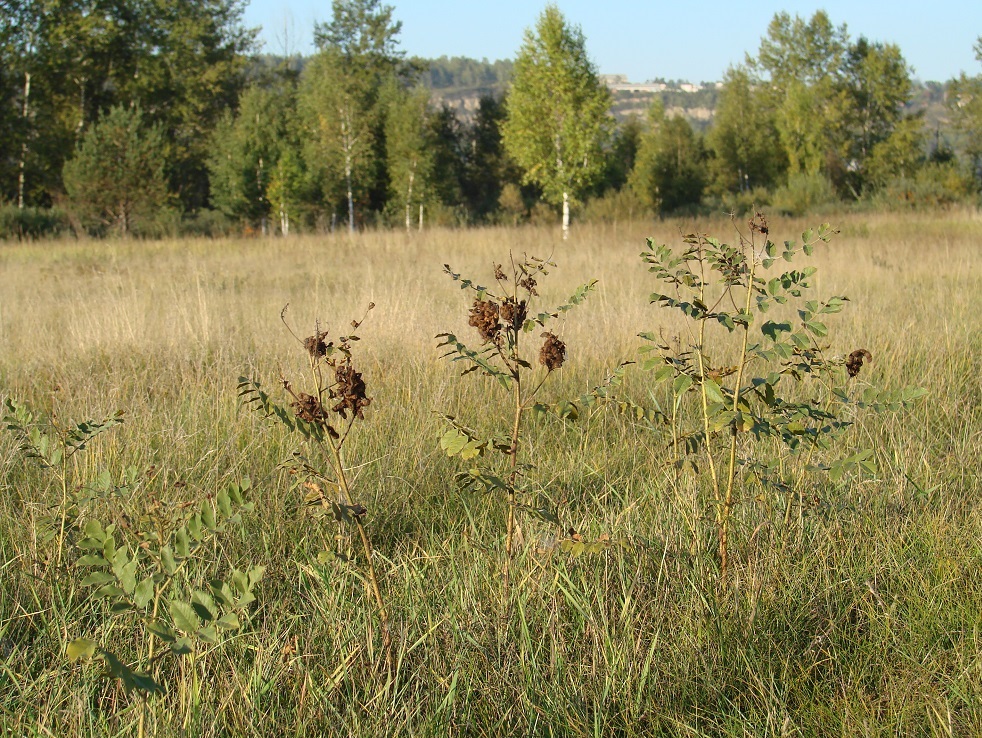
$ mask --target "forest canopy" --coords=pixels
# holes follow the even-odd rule
[[[559,218],[559,205],[573,206],[573,219],[746,208],[751,202],[792,213],[836,203],[885,208],[943,207],[959,201],[977,201],[982,171],[982,69],[945,82],[916,82],[899,46],[854,36],[821,10],[809,18],[775,14],[754,56],[724,72],[720,83],[700,86],[664,85],[661,93],[616,92],[608,97],[612,123],[597,140],[599,168],[564,201],[515,158],[522,147],[507,148],[502,132],[517,140],[535,117],[519,121],[509,115],[508,99],[515,88],[516,63],[451,57],[428,60],[407,57],[400,47],[400,25],[381,0],[332,0],[331,17],[317,26],[317,51],[309,57],[280,58],[259,54],[256,30],[243,25],[244,0],[121,0],[107,5],[75,0],[5,0],[0,33],[0,238],[58,231],[152,235],[176,230],[290,232],[345,227],[460,225]],[[133,172],[116,173],[114,182],[148,183],[141,191],[112,197],[101,205],[91,192],[102,187],[112,149],[105,142],[106,131],[122,125],[131,144]],[[982,39],[975,49],[982,67]]]

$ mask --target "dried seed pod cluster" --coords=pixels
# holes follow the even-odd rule
[[[516,331],[521,329],[528,314],[527,301],[523,300],[519,301],[512,297],[509,297],[505,299],[500,307],[500,314],[503,321]]]
[[[332,407],[332,411],[340,414],[342,418],[347,419],[347,412],[351,413],[353,417],[364,419],[364,408],[368,407],[373,400],[366,395],[366,386],[361,373],[356,371],[351,364],[350,357],[346,357],[335,369],[336,385],[329,390],[330,397],[340,401]]]
[[[554,334],[550,332],[546,332],[541,335],[546,339],[540,350],[539,357],[539,363],[545,366],[550,372],[555,370],[561,368],[565,360],[566,352],[566,345]]]
[[[485,300],[475,299],[469,314],[468,324],[478,330],[484,342],[495,342],[502,327],[499,321],[499,305],[492,300]]]
[[[849,377],[855,377],[859,374],[864,362],[864,358],[868,362],[872,362],[872,355],[867,349],[858,349],[849,354],[845,364]]]

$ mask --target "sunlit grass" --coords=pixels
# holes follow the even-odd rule
[[[690,496],[673,491],[663,465],[664,441],[617,416],[599,415],[586,424],[536,423],[527,439],[544,493],[564,503],[565,521],[587,535],[616,534],[636,541],[634,551],[549,563],[534,553],[538,530],[530,528],[512,617],[500,620],[501,506],[457,491],[452,480],[458,465],[439,450],[440,411],[474,415],[494,394],[440,360],[434,335],[447,330],[468,336],[465,298],[440,269],[445,262],[467,274],[485,274],[510,251],[552,258],[559,266],[544,284],[548,304],[595,277],[599,288],[561,327],[570,355],[550,395],[575,397],[600,382],[611,368],[634,355],[638,331],[680,330],[647,302],[654,287],[638,258],[646,237],[677,243],[680,229],[731,236],[730,221],[581,226],[563,243],[558,228],[375,233],[273,240],[0,244],[0,391],[67,420],[126,412],[126,423],[79,456],[83,478],[105,467],[157,467],[159,493],[179,499],[202,497],[229,480],[251,475],[261,501],[246,530],[222,555],[267,566],[251,628],[201,662],[201,694],[152,701],[151,724],[159,735],[286,734],[429,735],[971,735],[982,731],[982,483],[982,386],[977,371],[982,349],[982,218],[964,213],[914,216],[854,215],[841,219],[842,234],[816,254],[818,296],[847,295],[853,302],[829,323],[833,353],[865,347],[875,356],[865,380],[882,387],[925,386],[931,395],[909,414],[859,419],[854,441],[875,448],[881,473],[851,486],[822,486],[794,536],[771,524],[741,529],[736,582],[718,592],[706,552],[692,549],[693,508]],[[280,430],[237,406],[236,378],[244,373],[269,385],[301,368],[296,342],[279,320],[286,303],[293,325],[311,329],[318,318],[338,336],[370,301],[378,305],[360,330],[362,367],[373,404],[352,457],[365,462],[355,475],[393,617],[398,665],[390,683],[367,660],[364,587],[353,573],[314,562],[331,528],[311,522],[278,465],[293,449]],[[22,461],[6,433],[0,443],[0,725],[11,735],[130,735],[138,715],[117,687],[62,656],[67,640],[98,631],[99,621],[69,572],[56,590],[36,575],[33,524],[42,504],[54,498],[42,474]],[[772,239],[794,238],[813,222],[772,220]],[[749,509],[769,502],[744,500],[745,521],[770,519]],[[100,633],[125,651],[131,633]],[[633,378],[628,389],[643,400],[648,390]]]

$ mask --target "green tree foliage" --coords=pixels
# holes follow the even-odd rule
[[[349,231],[354,231],[356,221],[355,202],[364,202],[378,189],[385,172],[381,162],[384,156],[384,106],[380,105],[380,94],[387,80],[394,77],[399,85],[407,85],[416,72],[415,64],[406,61],[397,46],[401,23],[392,21],[393,7],[381,5],[377,0],[334,0],[332,4],[332,21],[315,26],[314,38],[319,50],[304,70],[300,88],[300,107],[312,140],[307,159],[318,178],[327,203],[343,201],[347,211]]]
[[[18,121],[0,132],[5,140],[14,140],[15,166],[0,168],[2,195],[15,198],[22,193],[25,204],[46,204],[63,188],[60,178],[63,165],[90,125],[114,105],[140,105],[148,121],[160,123],[169,142],[168,155],[172,186],[187,207],[200,207],[208,194],[204,160],[210,134],[224,107],[234,104],[240,85],[245,53],[252,48],[254,33],[241,27],[242,0],[118,0],[109,4],[87,0],[8,0],[10,24],[4,22],[1,43],[4,96],[13,101]]]
[[[254,49],[255,30],[246,29],[241,22],[247,0],[151,0],[153,28],[148,30],[138,50],[137,70],[129,87],[129,101],[139,101],[151,120],[162,125],[169,142],[169,168],[171,189],[178,195],[185,209],[196,210],[206,205],[208,197],[208,174],[207,161],[212,132],[226,109],[235,105],[243,86],[246,55]]]
[[[587,55],[584,36],[580,28],[569,26],[557,6],[549,4],[540,16],[535,28],[526,30],[523,44],[516,59],[512,84],[507,97],[507,117],[503,129],[503,138],[506,149],[524,173],[524,180],[541,186],[545,199],[551,203],[563,205],[563,234],[568,235],[570,202],[574,202],[593,185],[603,172],[603,146],[611,130],[610,96]]]
[[[953,82],[949,102],[949,107],[956,127],[962,137],[965,154],[969,157],[975,177],[982,180],[982,74],[968,76],[963,72],[958,79]],[[974,48],[977,61],[982,62],[982,36],[980,36]]]
[[[463,184],[465,177],[465,131],[453,108],[443,104],[430,118],[430,138],[433,149],[433,180],[435,196],[439,203],[452,211],[459,210],[463,201]]]
[[[630,177],[630,185],[641,200],[655,212],[668,213],[687,205],[698,204],[705,186],[705,158],[702,143],[686,120],[679,116],[667,117],[659,101],[649,111],[647,129],[641,139],[634,168]]]
[[[514,63],[510,60],[497,60],[489,63],[486,59],[480,61],[464,57],[450,57],[442,56],[430,61],[422,78],[423,83],[433,89],[465,89],[496,88],[501,87],[510,80]]]
[[[609,145],[609,150],[605,160],[605,169],[603,177],[600,183],[600,191],[613,190],[620,190],[626,184],[635,164],[644,129],[642,121],[636,116],[632,115],[615,129]]]
[[[842,158],[845,99],[837,83],[847,48],[848,39],[845,26],[834,27],[825,11],[819,11],[807,22],[797,16],[793,18],[786,12],[779,13],[772,19],[755,60],[749,60],[751,67],[768,81],[769,104],[775,112],[776,127],[788,160],[789,172],[815,174],[822,172],[828,158]]]
[[[393,85],[389,97],[385,122],[386,163],[388,174],[390,204],[394,210],[403,212],[406,231],[410,230],[414,216],[430,198],[433,190],[434,149],[430,125],[429,93],[423,89],[405,91]]]
[[[230,217],[255,222],[265,222],[271,211],[270,185],[279,172],[279,196],[285,196],[284,185],[296,195],[299,181],[295,173],[288,175],[287,170],[301,165],[294,154],[293,163],[285,168],[278,168],[280,158],[298,148],[295,132],[294,97],[289,87],[271,88],[251,87],[242,95],[237,116],[228,112],[216,128],[208,161],[212,204]]]
[[[140,220],[152,218],[167,202],[167,189],[165,175],[165,140],[159,124],[145,126],[141,109],[117,106],[111,109],[107,115],[88,130],[74,158],[66,163],[63,174],[71,208],[86,222],[100,224],[114,229],[122,235],[127,235]]]
[[[780,12],[771,21],[756,58],[748,59],[749,71],[757,77],[749,81],[758,91],[763,116],[772,118],[790,176],[826,177],[832,181],[841,195],[860,196],[873,182],[868,166],[877,146],[889,140],[904,119],[904,108],[913,94],[909,67],[896,45],[871,42],[862,37],[852,43],[844,26],[834,27],[825,11],[816,12],[809,21]],[[719,161],[716,168],[724,172],[729,166],[721,132],[712,139]],[[916,123],[908,122],[893,144],[894,151],[902,138],[908,140]],[[877,166],[882,171],[884,151]]]
[[[466,172],[463,183],[464,195],[472,219],[478,222],[487,221],[497,210],[504,186],[510,182],[516,185],[520,176],[505,151],[502,140],[501,128],[506,116],[505,107],[499,98],[485,94],[481,99],[472,125],[468,129],[465,143],[466,161]]]
[[[711,153],[710,170],[713,191],[718,193],[742,191],[759,187],[772,188],[777,184],[787,166],[786,155],[779,142],[774,115],[768,111],[764,99],[765,92],[744,67],[731,67],[725,75],[718,108],[715,113],[713,125],[707,134],[706,143]]]
[[[847,157],[849,174],[848,184],[857,197],[870,182],[867,164],[880,145],[893,138],[892,150],[901,156],[897,166],[908,166],[919,156],[923,161],[924,141],[923,122],[918,118],[905,117],[904,108],[912,93],[910,70],[898,47],[892,44],[871,43],[861,36],[848,50],[844,63],[844,83],[849,104],[846,122],[848,140]],[[913,146],[904,151],[898,151],[900,141],[908,141]],[[878,158],[883,162],[882,152]]]

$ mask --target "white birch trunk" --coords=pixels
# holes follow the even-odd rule
[[[562,225],[563,240],[567,240],[569,235],[570,213],[568,192],[564,191],[563,194],[563,202]]]
[[[415,172],[415,161],[413,161],[409,175],[405,211],[405,225],[407,233],[411,230],[411,204],[414,180]]]
[[[28,146],[26,138],[22,143],[19,163],[18,184],[18,209],[24,209],[24,197],[26,178],[26,159],[28,155]],[[31,82],[31,76],[30,72],[25,72],[24,93],[24,98],[22,108],[22,119],[26,123],[29,113],[29,102]],[[27,134],[25,125],[25,137]]]

